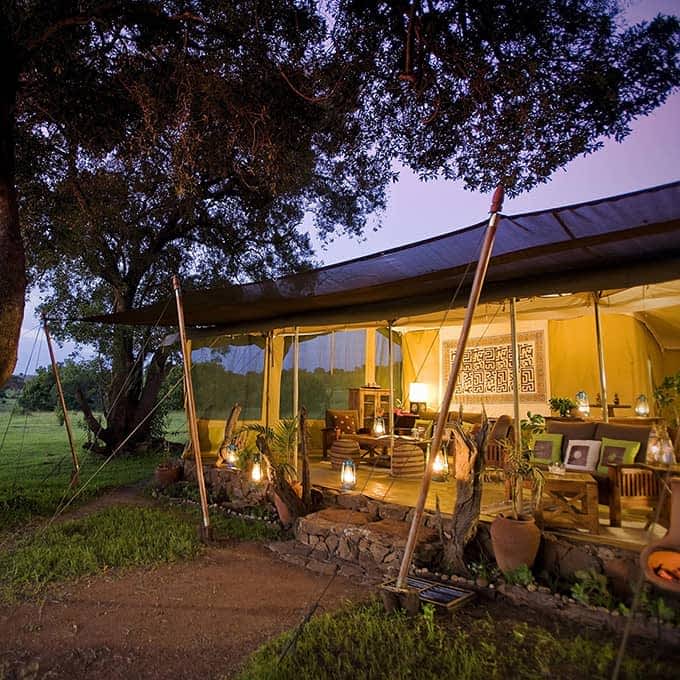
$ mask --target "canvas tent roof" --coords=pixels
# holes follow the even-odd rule
[[[651,285],[675,280],[680,275],[680,181],[666,185],[584,203],[517,215],[502,216],[482,296],[482,302],[591,291],[605,291],[622,306],[634,304],[620,290],[639,287],[637,298],[649,302],[654,296]],[[392,320],[398,325],[416,317],[426,321],[427,315],[465,306],[486,224],[485,222],[416,243],[307,272],[274,280],[209,290],[186,292],[183,297],[186,324],[195,327],[207,327],[220,332],[259,331],[297,326],[319,327]],[[177,325],[175,305],[160,303],[128,312],[86,319],[111,323]],[[663,319],[663,309],[653,309],[651,303],[634,313],[660,316],[660,324],[669,323],[672,336],[675,320]],[[680,305],[679,286],[669,286],[660,296]],[[543,298],[537,307],[560,308],[559,298]]]

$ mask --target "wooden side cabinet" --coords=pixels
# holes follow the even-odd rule
[[[358,411],[359,427],[371,430],[376,413],[382,411],[382,415],[387,419],[389,413],[389,401],[390,391],[387,389],[371,388],[349,388],[349,408]]]

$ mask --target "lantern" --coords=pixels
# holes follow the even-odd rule
[[[577,408],[579,412],[582,416],[588,417],[590,414],[590,407],[587,393],[584,391],[579,391],[576,395],[576,402]]]
[[[642,394],[637,397],[634,409],[636,416],[641,417],[648,417],[650,410],[648,401],[645,395]]]
[[[661,447],[661,443],[656,428],[653,428],[650,433],[647,446],[646,461],[652,464],[658,463],[660,459]]]
[[[251,478],[252,482],[256,483],[260,483],[262,480],[262,467],[259,455],[254,460],[251,473]]]
[[[442,447],[435,457],[432,468],[433,475],[432,479],[435,481],[447,481],[449,473],[448,459],[444,445]]]
[[[225,461],[228,468],[233,469],[237,467],[238,457],[237,448],[235,444],[230,444],[227,448],[226,458]]]
[[[660,462],[665,465],[670,465],[675,464],[675,454],[673,444],[666,429],[664,428],[663,432],[659,438],[660,454]]]
[[[350,459],[343,461],[341,468],[341,486],[343,490],[351,490],[355,488],[356,484],[356,467],[354,461]]]
[[[373,425],[372,432],[374,436],[381,436],[385,434],[385,424],[383,416],[378,416],[373,420]]]

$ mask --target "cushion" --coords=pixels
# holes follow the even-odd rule
[[[596,431],[595,438],[602,440],[605,438],[612,439],[621,440],[629,442],[639,442],[640,446],[637,451],[636,460],[630,462],[646,462],[646,454],[647,444],[651,430],[651,425],[615,424],[617,423],[598,423]]]
[[[543,433],[535,436],[534,441],[534,448],[530,460],[533,463],[551,464],[561,461],[561,451],[563,436],[562,434],[551,434]]]
[[[358,412],[355,410],[326,410],[326,426],[332,428],[340,428],[341,432],[351,434],[356,434],[357,430]]]
[[[546,419],[546,432],[552,434],[563,434],[562,449],[562,459],[566,459],[566,452],[570,440],[592,440],[597,439],[595,432],[597,423],[580,421],[574,422]]]
[[[581,440],[575,439],[568,442],[564,463],[567,470],[582,472],[595,472],[598,462],[601,443],[599,440]]]
[[[608,464],[632,464],[640,447],[640,442],[636,441],[609,439],[605,436],[602,440],[600,461],[596,471],[600,474],[608,474]]]

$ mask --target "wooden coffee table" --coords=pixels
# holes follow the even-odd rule
[[[584,529],[594,534],[599,534],[598,493],[596,480],[589,474],[577,472],[567,472],[563,474],[556,474],[545,472],[544,476],[545,480],[540,508],[534,512],[537,522],[546,527],[562,527]]]

